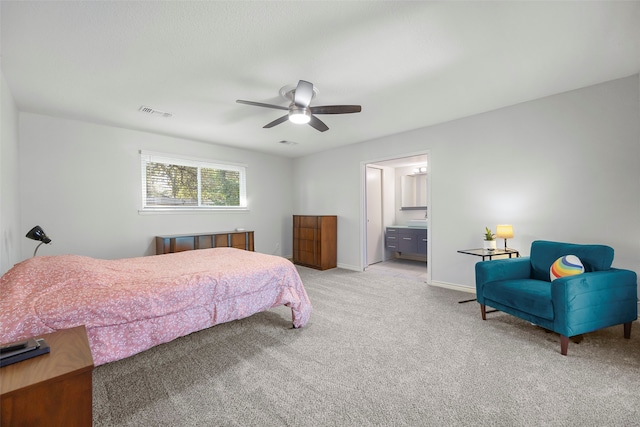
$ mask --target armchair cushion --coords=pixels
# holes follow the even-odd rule
[[[505,280],[490,282],[484,288],[484,297],[490,300],[499,301],[503,304],[519,311],[549,320],[553,320],[554,316],[552,301],[551,283],[530,279],[519,279],[517,280]]]

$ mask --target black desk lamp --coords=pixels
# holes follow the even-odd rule
[[[40,226],[34,226],[26,235],[27,238],[41,242],[36,248],[33,255],[35,258],[38,248],[43,244],[50,244],[51,240]]]

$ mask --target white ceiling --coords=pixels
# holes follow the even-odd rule
[[[640,69],[640,1],[498,2],[405,2],[361,1],[229,2],[19,1],[1,1],[1,68],[20,111],[34,112],[153,132],[294,157],[430,125],[638,73]],[[313,82],[319,91],[311,105],[361,104],[362,113],[318,116],[331,128],[322,134],[309,126],[286,122],[269,130],[261,126],[283,115],[282,111],[237,104],[236,99],[288,105],[278,94],[282,86],[295,85],[300,78]],[[137,110],[142,105],[174,114],[171,118],[146,115]],[[281,144],[282,139],[296,144]]]

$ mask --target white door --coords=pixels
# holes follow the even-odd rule
[[[366,266],[383,261],[384,249],[384,243],[382,211],[382,169],[366,166],[366,211],[367,233],[366,239],[367,243],[367,247]]]

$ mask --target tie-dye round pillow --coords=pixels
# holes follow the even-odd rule
[[[584,267],[578,257],[574,255],[567,255],[557,259],[550,267],[550,280],[552,281],[559,278],[584,273]]]

